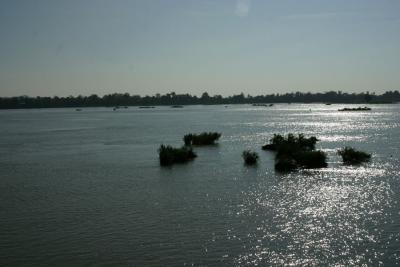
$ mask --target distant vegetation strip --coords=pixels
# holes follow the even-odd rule
[[[333,91],[321,93],[306,93],[300,92],[280,94],[274,94],[253,96],[242,94],[225,97],[218,95],[210,96],[206,91],[199,97],[195,95],[185,94],[177,94],[173,92],[164,95],[158,94],[151,96],[145,96],[115,93],[105,95],[101,97],[94,94],[89,96],[49,97],[31,97],[27,96],[5,97],[0,97],[0,109],[35,108],[83,107],[126,106],[138,106],[143,107],[147,106],[164,105],[179,107],[182,105],[196,105],[200,104],[204,105],[223,104],[254,104],[277,103],[380,103],[387,103],[400,102],[400,93],[397,91],[388,91],[380,95],[373,93],[366,92],[360,93],[347,93],[339,91]]]

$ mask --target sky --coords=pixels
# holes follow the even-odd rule
[[[165,0],[0,0],[0,96],[13,96],[22,95],[37,96],[102,95],[115,92],[145,95],[163,94],[171,91],[199,95],[206,91],[210,94],[232,95],[242,93],[254,95],[297,91],[318,92],[337,90],[352,92],[400,90],[400,0],[394,0]]]

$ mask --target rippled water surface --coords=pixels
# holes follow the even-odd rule
[[[399,206],[400,186],[400,105],[372,105],[372,112],[338,112],[344,105],[316,105],[279,104],[272,107],[254,107],[249,105],[225,106],[190,106],[179,109],[160,107],[153,109],[139,109],[134,107],[114,111],[108,108],[88,108],[78,112],[72,109],[12,110],[0,112],[0,266],[52,265],[100,265],[159,266],[250,266],[291,265],[314,266],[320,265],[347,266],[351,265],[386,266],[400,263],[400,210]],[[276,174],[273,167],[274,155],[259,148],[275,133],[289,132],[316,135],[321,141],[316,145],[328,154],[329,168],[317,170],[305,170],[290,174]],[[188,164],[164,168],[159,167],[157,151],[160,144],[181,145],[184,133],[216,130],[223,133],[218,146],[196,148],[198,158]],[[337,148],[349,145],[372,153],[372,162],[356,167],[344,166],[336,153]],[[259,152],[260,161],[257,167],[244,167],[241,152],[248,147]]]

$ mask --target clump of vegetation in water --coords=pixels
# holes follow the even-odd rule
[[[353,148],[349,147],[345,147],[345,148],[338,150],[338,154],[342,157],[344,163],[347,164],[361,164],[361,163],[369,161],[371,157],[371,154],[362,151],[358,151]]]
[[[372,109],[368,107],[359,107],[357,108],[346,108],[340,109],[337,111],[369,111]]]
[[[189,134],[185,135],[183,139],[186,146],[190,146],[195,145],[193,146],[211,145],[215,144],[216,141],[220,138],[221,134],[216,132],[212,132],[206,133],[208,132],[204,132],[200,134]]]
[[[289,172],[297,169],[298,168],[298,164],[297,163],[294,159],[290,157],[286,157],[282,156],[283,157],[276,157],[275,162],[275,170],[279,171],[280,172]]]
[[[326,159],[327,159],[326,155],[323,151],[315,150],[315,146],[318,139],[314,136],[307,138],[302,134],[296,136],[293,134],[288,134],[287,137],[278,134],[274,134],[274,137],[270,141],[270,143],[263,146],[262,149],[267,150],[276,151],[275,164],[275,169],[279,171],[292,171],[298,168],[322,168],[327,167]]]
[[[299,166],[307,168],[323,168],[327,167],[327,165],[326,161],[327,157],[326,154],[322,151],[319,150],[315,151],[306,151],[300,152],[294,155],[294,157]]]
[[[303,134],[299,134],[297,137],[293,134],[289,133],[286,138],[283,136],[279,134],[274,134],[273,138],[271,140],[270,138],[270,143],[263,146],[262,145],[262,149],[266,150],[279,151],[283,152],[286,151],[312,150],[314,150],[316,142],[319,141],[316,137],[312,136],[313,137],[306,138]]]
[[[259,157],[257,153],[253,151],[249,150],[246,150],[242,152],[242,156],[246,165],[253,165],[257,163]]]
[[[167,145],[167,146],[163,145],[162,144],[158,150],[159,154],[160,165],[164,166],[168,166],[173,164],[176,163],[184,163],[189,161],[192,160],[198,156],[193,152],[193,151],[191,147],[184,146],[180,148],[175,148],[171,146]]]

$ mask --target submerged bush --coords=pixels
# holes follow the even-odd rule
[[[275,163],[275,169],[279,171],[291,171],[296,169],[300,167],[305,168],[320,168],[327,167],[326,158],[327,160],[326,154],[321,151],[315,151],[315,146],[318,139],[314,136],[307,138],[302,134],[298,134],[296,137],[294,134],[289,133],[286,137],[282,135],[276,134],[270,139],[270,143],[263,146],[262,149],[267,150],[271,150],[276,152]]]
[[[253,165],[256,164],[259,157],[257,153],[250,150],[246,150],[242,152],[242,156],[245,162],[245,164],[249,165]]]
[[[349,147],[345,147],[345,148],[338,150],[338,154],[342,157],[344,163],[347,164],[360,164],[360,163],[369,161],[371,157],[371,154],[364,152],[355,150],[354,148]]]
[[[169,146],[161,145],[159,149],[158,148],[159,155],[160,165],[164,166],[171,165],[175,163],[184,163],[194,159],[194,158],[198,156],[193,152],[192,148],[184,146],[180,148],[175,148],[171,146]]]
[[[220,138],[221,134],[216,132],[212,132],[206,133],[208,132],[204,132],[200,134],[189,134],[185,135],[183,139],[186,146],[189,146],[193,145],[197,146],[206,145],[211,145],[215,144],[215,140],[216,141]]]

